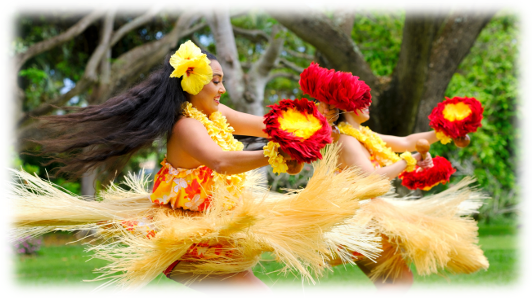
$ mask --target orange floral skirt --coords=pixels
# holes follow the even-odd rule
[[[153,190],[150,196],[151,201],[155,204],[167,206],[173,209],[179,208],[184,210],[202,212],[208,208],[211,199],[210,190],[213,184],[213,171],[204,165],[194,169],[189,169],[175,168],[167,162],[165,158],[161,163],[162,167],[155,177]],[[193,262],[196,260],[209,259],[218,257],[231,255],[231,249],[223,246],[223,244],[206,242],[193,244],[181,258],[173,263],[168,267],[163,272],[167,277],[180,262]],[[146,218],[145,220],[121,221],[122,226],[132,233],[141,233],[149,239],[155,236],[157,232],[150,224],[150,218]]]

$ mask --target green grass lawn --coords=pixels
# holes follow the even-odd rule
[[[97,277],[92,271],[96,268],[104,266],[107,262],[96,259],[89,260],[89,255],[83,252],[84,246],[78,244],[60,245],[49,244],[42,247],[37,256],[26,257],[17,255],[14,259],[15,285],[24,287],[33,286],[74,286],[94,288],[103,282],[82,282]],[[414,268],[415,280],[414,289],[419,289],[446,286],[466,286],[470,287],[497,286],[509,286],[517,283],[519,278],[518,256],[518,235],[514,232],[503,229],[505,233],[498,233],[496,228],[493,232],[488,229],[480,232],[480,244],[490,263],[490,268],[486,271],[470,274],[439,276],[440,275],[422,276],[417,275]],[[315,285],[305,285],[305,289],[326,290],[329,286],[336,289],[363,288],[374,291],[373,285],[365,275],[355,266],[335,266],[334,271],[324,277]],[[272,261],[264,261],[254,269],[255,274],[268,285],[274,289],[301,287],[301,279],[290,275],[286,276],[278,274],[274,271],[282,267],[279,263]],[[167,279],[162,274],[150,284],[148,288],[159,287],[169,287],[189,290],[183,286]]]

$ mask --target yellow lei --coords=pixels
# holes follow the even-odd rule
[[[444,144],[450,143],[453,140],[450,137],[446,136],[443,132],[437,131],[436,132],[436,136],[441,143]]]
[[[277,143],[272,141],[269,141],[266,146],[263,147],[264,152],[264,156],[269,157],[268,161],[271,166],[272,166],[273,172],[278,174],[287,172],[288,168],[287,164],[284,158],[280,153],[279,155],[278,149],[280,148],[280,144]]]
[[[380,166],[388,166],[403,159],[394,152],[386,145],[387,144],[368,127],[360,126],[359,131],[346,122],[342,122],[337,126],[342,134],[349,135],[357,139],[369,152],[374,159],[378,162]],[[402,154],[402,155],[407,163],[407,167],[404,171],[411,172],[415,167],[415,160],[408,151]],[[414,164],[412,164],[412,160],[414,160]]]
[[[189,102],[184,102],[183,115],[189,118],[195,119],[201,122],[205,127],[211,139],[225,151],[243,151],[243,144],[235,139],[232,133],[234,130],[227,122],[227,118],[218,111],[213,113],[208,117],[203,113],[198,110]],[[214,181],[218,181],[225,178],[228,183],[229,189],[231,191],[235,190],[240,191],[243,187],[244,181],[246,177],[245,173],[230,175],[219,174],[213,171]]]

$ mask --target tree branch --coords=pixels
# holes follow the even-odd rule
[[[379,119],[387,119],[381,125],[379,132],[390,134],[392,130],[399,135],[405,135],[410,134],[413,130],[418,109],[425,87],[425,83],[428,72],[428,67],[432,43],[437,29],[435,19],[428,13],[418,14],[407,10],[403,32],[403,39],[399,58],[391,81],[390,89],[386,90],[388,96],[381,98],[376,108]]]
[[[202,24],[198,24],[193,27],[188,28],[182,33],[181,34],[182,37],[188,36],[193,33],[201,30],[205,28],[209,24],[205,23],[200,23]],[[249,10],[253,8],[253,7],[255,5],[251,4],[238,11],[231,13],[231,18],[239,17],[240,16],[246,14]]]
[[[349,9],[344,8],[340,9],[337,9],[333,11],[333,16],[334,24],[343,32],[350,36],[354,26],[355,15],[354,11],[353,11]]]
[[[37,55],[60,45],[74,38],[83,32],[88,27],[104,15],[104,11],[96,10],[83,18],[65,32],[54,37],[37,43],[31,46],[23,53],[21,53],[16,56],[14,64],[11,65],[13,70],[14,75],[10,81],[12,86],[14,86],[16,102],[22,102],[25,97],[24,91],[18,86],[17,79],[18,73],[23,64],[31,58]],[[29,118],[29,114],[21,112],[18,116],[19,119],[18,124],[25,122]],[[63,102],[62,97],[59,97],[57,102]]]
[[[182,14],[176,22],[172,31],[159,40],[155,41],[136,47],[120,56],[111,66],[112,73],[108,89],[100,97],[105,98],[126,86],[131,82],[138,79],[140,74],[146,72],[155,65],[160,63],[168,53],[170,49],[176,47],[177,41],[185,34],[190,34],[189,26],[201,16],[198,11],[191,10]],[[58,106],[62,106],[74,96],[79,95],[95,84],[84,75],[76,84],[76,86],[68,92],[42,105],[30,113],[22,114],[17,131],[19,145],[23,147],[27,146],[27,138],[38,133],[39,126],[35,121],[31,121],[31,116],[38,116],[50,113]],[[206,25],[192,27],[195,28],[200,28]]]
[[[202,16],[196,11],[185,11],[174,24],[173,28],[170,32],[160,39],[136,47],[118,57],[112,65],[110,84],[109,91],[101,96],[106,97],[119,91],[140,78],[139,75],[148,71],[155,65],[161,64],[162,61],[172,48],[175,48],[179,39],[187,35],[191,34],[190,25]],[[204,26],[204,24],[192,27],[198,30]]]
[[[362,79],[372,88],[372,92],[375,97],[379,94],[377,88],[378,82],[377,77],[373,74],[357,46],[347,34],[334,25],[330,19],[322,13],[310,10],[304,11],[300,10],[296,13],[287,14],[282,12],[269,12],[281,24],[296,34],[305,41],[313,45],[318,51],[322,53],[336,70],[351,72]]]
[[[276,72],[274,73],[270,73],[268,77],[267,82],[268,82],[275,79],[279,77],[283,77],[291,79],[297,82],[299,81],[300,77],[299,75],[293,73],[285,72]]]
[[[98,78],[96,72],[98,66],[102,58],[110,46],[110,41],[113,30],[113,26],[116,10],[107,12],[104,20],[104,24],[103,35],[101,36],[100,43],[93,53],[85,69],[84,76],[93,81],[97,81]]]
[[[234,26],[232,26],[234,35],[238,35],[257,43],[260,42],[269,42],[270,38],[264,31],[256,29],[254,30],[246,29]]]
[[[293,63],[282,57],[280,58],[279,59],[279,63],[284,65],[284,66],[293,70],[297,73],[300,74],[302,71],[303,73],[304,68],[298,66],[294,63]]]
[[[4,129],[6,133],[5,136],[10,139],[14,137],[15,129],[21,123],[21,119],[27,117],[23,113],[22,107],[26,96],[24,92],[18,85],[18,74],[21,68],[28,60],[37,55],[60,45],[72,39],[80,34],[92,24],[100,18],[111,8],[112,4],[108,3],[97,8],[78,22],[68,30],[54,37],[37,43],[29,47],[25,52],[15,55],[7,64],[5,83],[7,110],[8,119],[5,124]]]
[[[5,83],[7,110],[9,118],[4,127],[7,139],[13,137],[13,130],[15,126],[19,122],[22,111],[22,105],[26,96],[24,92],[18,85],[18,73],[26,61],[39,54],[62,44],[72,39],[82,33],[88,27],[99,19],[108,11],[112,4],[104,4],[93,11],[78,22],[68,30],[63,33],[49,39],[37,43],[29,47],[25,52],[17,54],[7,63]]]
[[[181,37],[179,38],[185,37],[206,27],[207,27],[207,23],[206,22],[202,22],[202,23],[196,25],[192,27],[188,28],[184,30],[180,34]]]
[[[238,110],[243,110],[244,107],[239,106],[243,100],[244,86],[244,74],[239,62],[233,29],[230,20],[228,9],[224,8],[210,11],[205,15],[216,43],[216,47],[217,57],[224,71],[227,83],[225,85],[230,96],[232,102]]]
[[[258,60],[254,63],[246,75],[244,98],[246,106],[245,106],[243,111],[257,115],[263,115],[264,111],[262,106],[264,99],[264,93],[265,87],[268,81],[268,77],[271,70],[275,67],[275,63],[282,50],[284,42],[284,34],[280,34],[284,29],[278,23],[273,26],[269,39],[270,43]]]
[[[124,36],[129,32],[143,25],[151,20],[157,13],[160,9],[160,7],[154,7],[144,14],[138,17],[119,28],[118,30],[113,33],[112,38],[110,43],[110,47],[112,47]]]
[[[282,49],[285,51],[291,56],[303,59],[305,59],[313,61],[314,59],[314,55],[312,55],[295,51],[287,48]]]
[[[284,37],[281,36],[277,37],[278,33],[284,30],[280,25],[276,24],[272,27],[271,35],[269,39],[271,41],[269,46],[266,49],[257,62],[253,64],[252,69],[255,68],[257,72],[260,76],[267,76],[274,67],[276,59],[278,58],[283,47],[284,41]]]
[[[97,82],[98,78],[96,72],[102,58],[108,49],[114,23],[115,11],[109,11],[105,15],[101,39],[100,38],[100,43],[91,56],[88,62],[81,80],[77,82],[75,87],[66,93],[46,103],[45,103],[29,112],[22,114],[20,119],[18,121],[18,125],[21,126],[32,117],[39,116],[49,113],[55,109],[55,106],[62,106],[73,97],[87,90],[92,85]]]
[[[417,116],[415,131],[426,131],[430,129],[429,122],[427,117],[438,103],[444,99],[445,91],[453,76],[460,64],[470,51],[482,29],[489,23],[495,12],[481,12],[473,13],[469,12],[467,13],[454,13],[447,18],[442,30],[434,42],[430,59],[428,76],[425,84],[426,88],[422,98]]]

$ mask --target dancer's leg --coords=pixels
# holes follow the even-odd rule
[[[373,282],[379,291],[392,290],[406,291],[413,285],[413,274],[404,260],[395,250],[395,248],[388,242],[386,237],[383,234],[382,239],[382,247],[383,251],[377,259],[376,257],[376,263],[366,258],[356,261],[357,266],[369,277],[371,272],[379,265],[385,262],[391,262],[395,271],[399,275],[395,276],[389,276],[385,281],[383,277],[377,277]]]
[[[190,279],[190,275],[180,274],[170,274],[168,277],[173,280],[186,285],[188,287],[203,292],[209,292],[222,289],[233,290],[255,291],[260,294],[261,293],[267,294],[271,292],[270,288],[254,275],[251,270],[244,271],[234,274],[221,275],[199,276],[193,283],[185,283]]]

